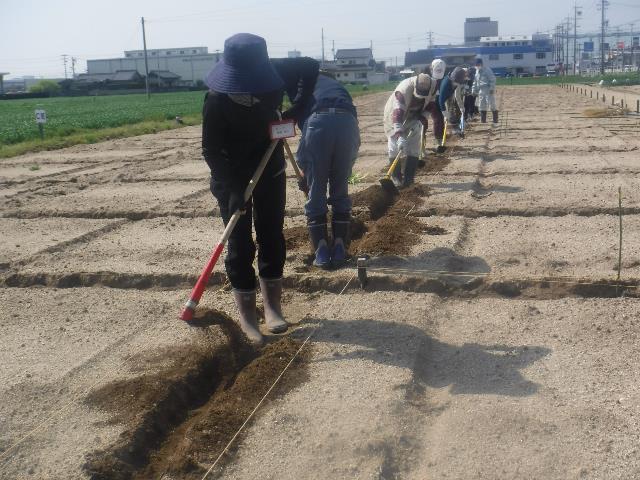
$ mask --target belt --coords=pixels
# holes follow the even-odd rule
[[[314,113],[323,113],[338,114],[342,114],[346,113],[350,114],[354,113],[350,110],[341,108],[319,108],[314,111]]]

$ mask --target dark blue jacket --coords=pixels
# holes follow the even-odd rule
[[[446,111],[446,101],[454,94],[456,87],[449,77],[450,76],[446,76],[442,81],[439,91],[439,106],[441,111]]]
[[[357,112],[350,95],[343,85],[339,82],[328,76],[320,74],[317,80],[313,94],[313,99],[304,115],[300,119],[299,125],[302,126],[308,117],[313,113],[319,110],[333,108],[347,110],[357,117]]]
[[[296,58],[289,58],[271,59],[271,63],[284,83],[284,90],[288,97],[291,103],[291,107],[282,114],[283,119],[293,119],[301,124],[301,115],[306,112],[313,100],[312,96],[319,70],[319,62],[309,57],[300,57]]]

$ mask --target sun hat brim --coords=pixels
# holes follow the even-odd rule
[[[243,68],[239,68],[228,64],[223,57],[204,78],[205,83],[211,90],[222,93],[235,94],[258,94],[280,90],[284,88],[284,83],[272,65],[270,61],[262,62]]]

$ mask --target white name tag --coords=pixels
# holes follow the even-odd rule
[[[295,136],[295,124],[294,120],[283,120],[270,123],[270,134],[271,140],[290,138]]]

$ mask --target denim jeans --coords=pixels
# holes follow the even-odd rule
[[[348,194],[348,182],[360,145],[360,137],[357,119],[350,113],[338,111],[334,113],[326,112],[313,113],[305,122],[297,154],[297,162],[303,171],[309,187],[309,198],[305,205],[305,213],[308,219],[327,214],[329,205],[331,205],[333,213],[351,213],[351,200]],[[327,198],[327,184],[329,193]]]

